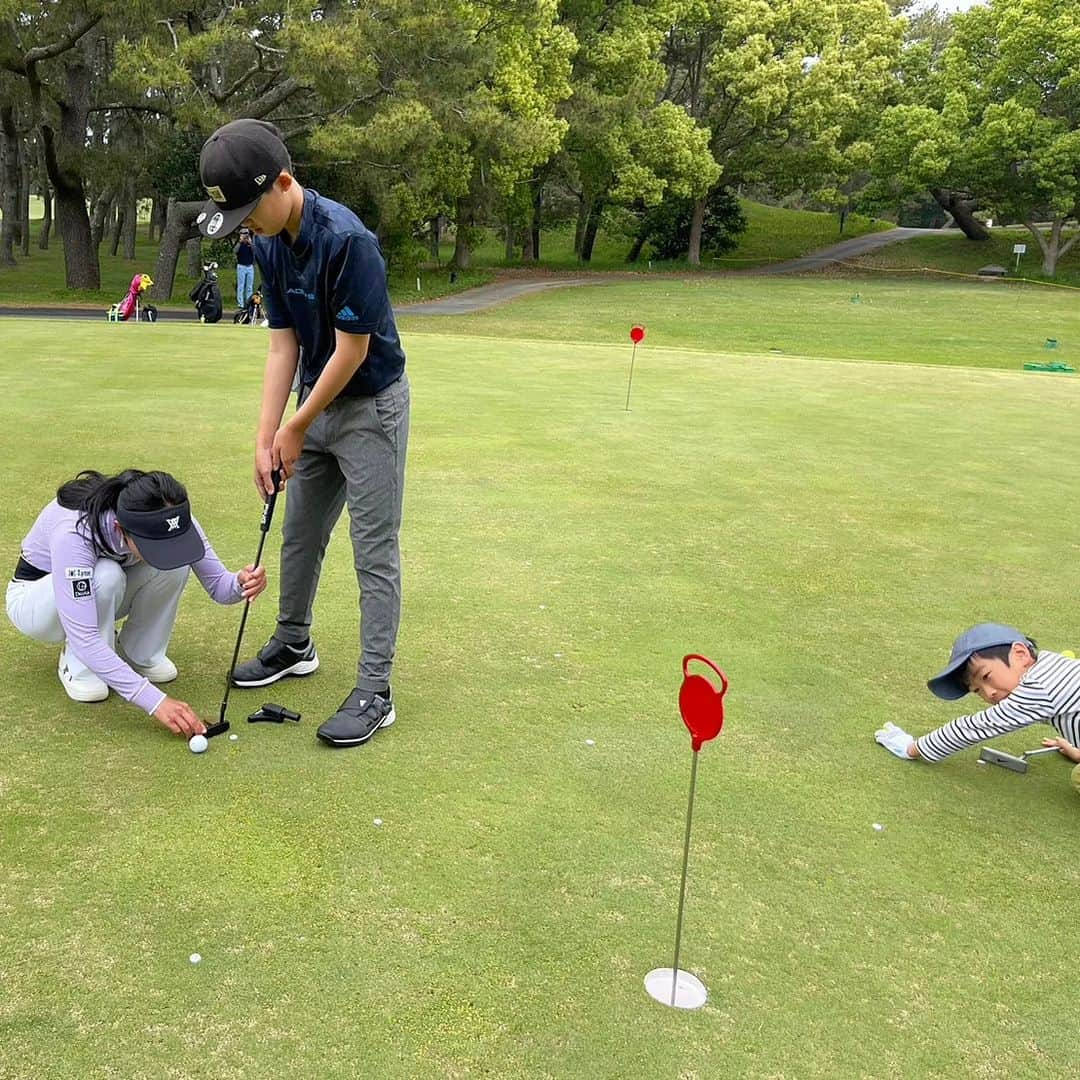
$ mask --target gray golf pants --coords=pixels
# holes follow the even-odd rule
[[[356,686],[365,690],[379,690],[390,682],[400,616],[401,580],[399,541],[410,408],[409,383],[405,375],[373,397],[337,398],[316,418],[307,431],[301,456],[287,485],[280,572],[280,600],[276,638],[294,646],[308,640],[313,606],[327,542],[345,504],[349,509],[354,560],[360,592],[360,653]]]

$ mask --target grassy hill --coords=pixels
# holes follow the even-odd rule
[[[1028,230],[1022,228],[994,229],[989,241],[978,243],[970,242],[956,229],[937,235],[920,237],[873,252],[853,261],[850,265],[869,270],[891,269],[909,271],[927,268],[947,273],[974,274],[983,266],[994,264],[1007,267],[1012,275],[1046,281],[1041,272],[1042,257],[1037,245]],[[1059,263],[1054,282],[1080,286],[1080,241]],[[1026,244],[1027,252],[1021,258],[1019,274],[1015,271],[1016,259],[1012,246],[1018,243]]]
[[[848,216],[842,236],[839,230],[839,218],[834,214],[778,208],[744,199],[740,202],[748,220],[748,227],[735,250],[720,258],[703,259],[704,269],[748,268],[796,258],[845,239],[891,227],[891,223],[856,215]],[[544,231],[541,241],[541,266],[547,269],[604,271],[621,270],[686,272],[689,268],[685,261],[662,262],[651,258],[648,245],[635,265],[625,262],[631,242],[623,236],[598,235],[591,262],[581,264],[573,250],[574,229],[567,226]],[[518,259],[506,260],[503,236],[497,230],[489,230],[485,239],[474,253],[474,265],[495,268],[533,266]],[[442,252],[443,261],[449,261],[453,250],[453,243],[447,243]]]

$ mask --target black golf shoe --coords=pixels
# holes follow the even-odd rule
[[[334,714],[318,728],[317,737],[329,745],[341,748],[361,745],[370,739],[380,728],[392,725],[397,717],[391,698],[391,692],[388,687],[385,695],[355,688]]]
[[[310,675],[319,668],[319,660],[313,644],[309,641],[307,645],[297,648],[282,642],[272,637],[254,658],[238,664],[233,673],[232,681],[234,686],[249,688],[266,686],[286,677]]]

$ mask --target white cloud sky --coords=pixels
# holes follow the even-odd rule
[[[983,0],[936,0],[936,6],[940,9],[946,11],[957,11],[966,10],[978,3],[983,2]],[[920,7],[926,7],[933,6],[935,0],[926,0],[926,2],[918,5]]]

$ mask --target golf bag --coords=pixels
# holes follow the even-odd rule
[[[132,279],[127,296],[122,300],[110,308],[107,314],[108,321],[126,321],[133,317],[133,321],[156,322],[158,312],[156,306],[149,304],[143,304],[140,299],[142,293],[153,285],[153,279],[147,274],[136,274]]]
[[[201,323],[215,323],[221,319],[223,311],[222,295],[218,282],[217,273],[218,263],[213,261],[202,264],[203,278],[190,292],[189,298],[194,304]]]
[[[260,326],[265,317],[262,306],[262,294],[260,289],[256,289],[248,300],[245,306],[237,311],[233,317],[234,324]]]

